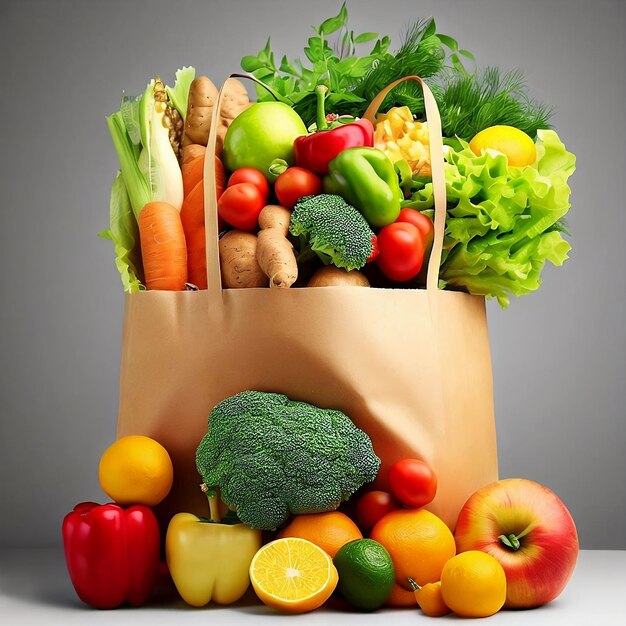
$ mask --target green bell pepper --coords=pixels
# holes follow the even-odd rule
[[[400,211],[400,204],[403,197],[393,164],[382,151],[371,147],[354,147],[342,151],[328,164],[329,175],[324,178],[324,193],[339,195],[362,213],[371,226],[382,227],[392,223],[398,218]]]

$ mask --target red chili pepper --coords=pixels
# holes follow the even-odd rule
[[[328,89],[323,84],[315,88],[318,102],[317,119],[317,131],[309,135],[298,137],[294,143],[294,152],[297,165],[321,175],[328,174],[328,163],[344,150],[352,147],[373,146],[374,128],[370,120],[362,119],[345,123],[337,122],[336,126],[329,128],[324,109],[324,99]]]
[[[160,533],[158,523],[151,509],[140,504],[125,509],[113,504],[99,505],[90,501],[78,504],[64,519],[62,530],[66,561],[71,580],[78,595],[82,601],[96,608],[107,609],[115,608],[126,602],[134,606],[140,606],[150,597],[158,576],[160,564]]]

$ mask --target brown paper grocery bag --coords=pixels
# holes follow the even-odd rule
[[[438,493],[429,508],[453,528],[462,503],[478,488],[498,478],[490,352],[484,298],[437,288],[446,212],[441,126],[436,104],[428,87],[415,77],[423,86],[429,127],[435,203],[435,240],[429,263],[427,289],[389,289],[349,287],[270,289],[222,289],[219,262],[214,159],[205,158],[205,208],[208,290],[192,292],[149,291],[126,295],[122,347],[118,435],[143,434],[157,439],[170,451],[176,476],[172,492],[160,508],[164,519],[181,510],[206,515],[206,500],[198,486],[200,481],[195,468],[195,449],[206,431],[209,412],[221,399],[243,390],[281,391],[293,399],[342,410],[373,439],[374,449],[383,462],[376,485],[384,489],[388,465],[404,457],[419,457],[431,465],[438,477]],[[365,115],[371,118],[393,84],[376,98]],[[206,155],[215,154],[216,136],[212,131]],[[214,110],[214,120],[219,112],[221,96]]]

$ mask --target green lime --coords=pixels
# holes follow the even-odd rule
[[[372,611],[382,606],[388,597],[395,583],[395,572],[391,557],[383,545],[371,539],[356,539],[342,546],[335,556],[333,560],[339,574],[338,589],[345,599],[358,609]]]

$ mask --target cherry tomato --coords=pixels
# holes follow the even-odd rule
[[[254,185],[250,183],[238,183],[226,189],[220,197],[218,201],[218,214],[225,222],[238,229],[253,232],[257,230],[258,224],[258,217],[266,202],[260,190]]]
[[[233,172],[228,181],[227,187],[231,187],[236,184],[245,183],[250,183],[257,187],[262,194],[266,202],[269,196],[270,188],[268,181],[261,171],[251,167],[242,167]]]
[[[383,274],[392,281],[399,282],[406,282],[416,277],[420,271],[423,263],[425,250],[423,236],[415,225],[404,222],[394,222],[381,229],[378,234],[378,243],[379,253],[377,262]]]
[[[434,499],[437,489],[437,477],[428,464],[418,459],[404,459],[393,464],[389,469],[388,480],[391,492],[404,506],[417,508],[424,506]]]
[[[409,208],[402,208],[396,222],[401,222],[410,223],[417,227],[423,236],[425,250],[429,250],[432,245],[434,237],[434,225],[431,219],[417,210]]]
[[[274,190],[279,203],[286,208],[292,209],[300,198],[304,196],[321,194],[322,188],[322,181],[317,175],[310,171],[300,167],[291,167],[286,169],[283,173],[279,175],[274,184]]]
[[[399,508],[399,504],[390,493],[383,491],[370,491],[363,494],[357,502],[355,515],[357,523],[361,530],[365,532],[369,531],[384,515]]]
[[[376,235],[372,235],[372,251],[369,257],[367,258],[366,263],[371,263],[378,257],[379,253],[378,243],[378,239]]]

